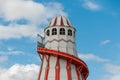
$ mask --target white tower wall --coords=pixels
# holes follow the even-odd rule
[[[75,29],[73,27],[69,27],[59,26],[55,26],[51,27],[47,27],[45,30],[45,32],[46,34],[48,29],[49,31],[50,29],[50,35],[48,36],[45,34],[45,48],[46,48],[59,51],[65,52],[72,55],[76,56],[75,41],[75,35],[74,37],[75,33],[74,35]],[[63,28],[65,29],[65,35],[60,35],[60,29]],[[52,29],[55,29],[53,28],[57,29],[57,34],[56,35],[52,35]],[[68,36],[68,31],[69,29],[72,30],[72,36]]]
[[[67,19],[63,16],[60,16],[53,18],[49,25],[45,28],[44,33],[45,31],[45,37],[44,42],[45,48],[58,51],[62,52],[66,52],[64,53],[77,57],[76,53],[75,36],[75,31],[76,31],[74,27],[72,27],[72,26],[68,19]],[[77,71],[77,66],[76,66],[69,61],[71,60],[67,60],[60,58],[57,56],[48,55],[44,54],[43,56],[44,56],[42,63],[43,63],[42,66],[41,70],[40,79],[37,80],[83,80],[85,80],[81,77],[84,77],[80,74],[82,73],[78,70]],[[62,27],[65,31],[65,34],[63,35],[60,30]],[[59,79],[58,78],[56,79],[56,75],[59,75]],[[51,31],[54,29],[56,29],[56,31]],[[79,79],[78,77],[78,72],[80,77]],[[55,33],[54,35],[52,34]],[[68,31],[69,29],[69,33]],[[64,34],[64,31],[63,32]]]
[[[67,71],[67,61],[62,59],[59,59],[60,67],[60,80],[68,80],[68,77],[71,77],[72,80],[78,80],[78,77],[76,71],[76,66],[72,64],[70,64],[71,72],[71,76],[66,75],[68,74]],[[49,58],[49,65],[48,70],[49,68],[48,75],[48,79],[46,80],[55,80],[55,73],[56,75],[55,71],[56,65],[57,57],[51,56]],[[40,80],[45,80],[47,65],[48,63],[44,55],[43,63],[42,67],[43,65],[42,70]],[[80,80],[83,80],[81,74],[80,75]]]

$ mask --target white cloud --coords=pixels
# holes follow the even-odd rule
[[[106,63],[105,67],[108,73],[108,74],[101,78],[100,80],[120,80],[120,65],[107,64]]]
[[[24,54],[24,52],[19,50],[17,50],[13,47],[11,47],[9,46],[6,51],[2,51],[1,49],[0,54],[1,55],[15,55]]]
[[[6,62],[8,60],[8,56],[0,56],[0,63]]]
[[[5,68],[0,68],[0,80],[37,80],[39,70],[39,66],[34,64],[31,64],[25,65],[16,64],[7,69]]]
[[[15,49],[12,47],[8,47],[8,51],[13,51]]]
[[[106,64],[105,67],[108,72],[112,74],[120,74],[120,64],[119,66],[111,64]]]
[[[84,2],[83,6],[87,9],[91,10],[96,11],[101,9],[101,6],[98,4],[90,0],[84,0]]]
[[[111,42],[110,40],[105,40],[100,43],[101,45],[105,45]]]
[[[2,1],[0,7],[0,17],[2,17],[6,20],[8,21],[12,20],[16,20],[23,19],[23,18],[32,22],[33,23],[40,24],[45,23],[48,21],[46,20],[54,16],[59,14],[66,15],[66,14],[63,10],[63,8],[61,4],[59,3],[54,3],[56,2],[52,3],[53,2],[44,4],[40,3],[37,3],[32,0],[4,0],[6,1]]]
[[[0,25],[0,40],[5,39],[15,38],[18,39],[24,37],[36,37],[37,33],[38,33],[43,29],[40,29],[34,25],[23,25],[13,24],[15,25],[3,26]]]
[[[29,37],[31,38],[36,37],[37,33],[42,33],[43,35],[43,29],[37,25],[43,25],[49,22],[48,21],[48,20],[53,17],[57,15],[67,15],[63,10],[63,6],[59,3],[54,2],[48,3],[37,3],[32,0],[0,0],[0,18],[2,18],[5,22],[8,21],[10,22],[8,26],[6,26],[2,24],[0,24],[0,40],[11,39],[18,39],[24,37]],[[24,24],[17,24],[17,20],[18,21],[22,19],[24,19],[29,22],[28,23],[23,25]]]
[[[80,53],[78,54],[79,58],[80,58],[87,61],[94,60],[92,61],[103,62],[108,62],[109,60],[101,58],[98,56],[91,54],[82,54]]]
[[[15,50],[16,51],[0,51],[0,54],[7,55],[11,55],[12,54],[16,55],[20,54],[24,54],[24,52]]]

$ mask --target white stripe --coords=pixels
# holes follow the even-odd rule
[[[54,24],[55,20],[56,17],[52,19],[51,22],[50,26],[52,26]]]
[[[49,65],[50,69],[49,70],[48,80],[55,80],[55,66],[57,58],[53,56],[51,56],[49,60],[50,60]],[[45,80],[43,79],[42,79],[40,80]]]
[[[56,25],[61,25],[61,16],[59,16],[58,18],[57,16],[57,21]]]
[[[49,26],[54,26],[55,20],[56,19],[56,24],[55,25],[61,25],[61,22],[62,20],[61,20],[61,17],[62,17],[63,20],[63,24],[64,26],[72,26],[70,22],[69,19],[67,19],[66,17],[62,16],[55,17],[51,20],[51,23],[49,24]],[[68,21],[69,25],[67,24],[67,21]],[[57,18],[57,19],[56,18]]]
[[[45,73],[45,69],[47,64],[45,57],[43,60],[43,66],[41,74],[40,80],[44,80]],[[41,64],[41,66],[42,66],[42,65]]]
[[[63,22],[65,26],[68,26],[67,21],[68,20],[64,17],[61,18],[63,18]]]

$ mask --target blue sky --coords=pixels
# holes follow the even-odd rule
[[[37,33],[44,35],[43,34],[43,29],[47,26],[50,21],[51,18],[58,15],[63,15],[67,16],[70,20],[72,24],[76,29],[76,48],[80,58],[84,60],[87,64],[90,72],[89,76],[87,80],[119,80],[120,78],[120,24],[120,0],[65,0],[67,1],[61,0],[0,0],[0,80],[16,80],[20,79],[22,80],[26,79],[31,80],[37,80],[37,75],[39,70],[40,60],[37,54],[36,49],[36,42],[39,38],[36,38]]]

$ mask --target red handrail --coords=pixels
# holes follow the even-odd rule
[[[37,48],[38,55],[39,54],[45,54],[49,55],[58,56],[61,58],[65,59],[66,60],[70,60],[71,62],[72,63],[79,67],[82,66],[82,70],[85,74],[85,77],[86,79],[89,73],[88,68],[84,61],[83,61],[77,57],[74,56],[67,53],[54,50],[52,50],[45,48]]]

